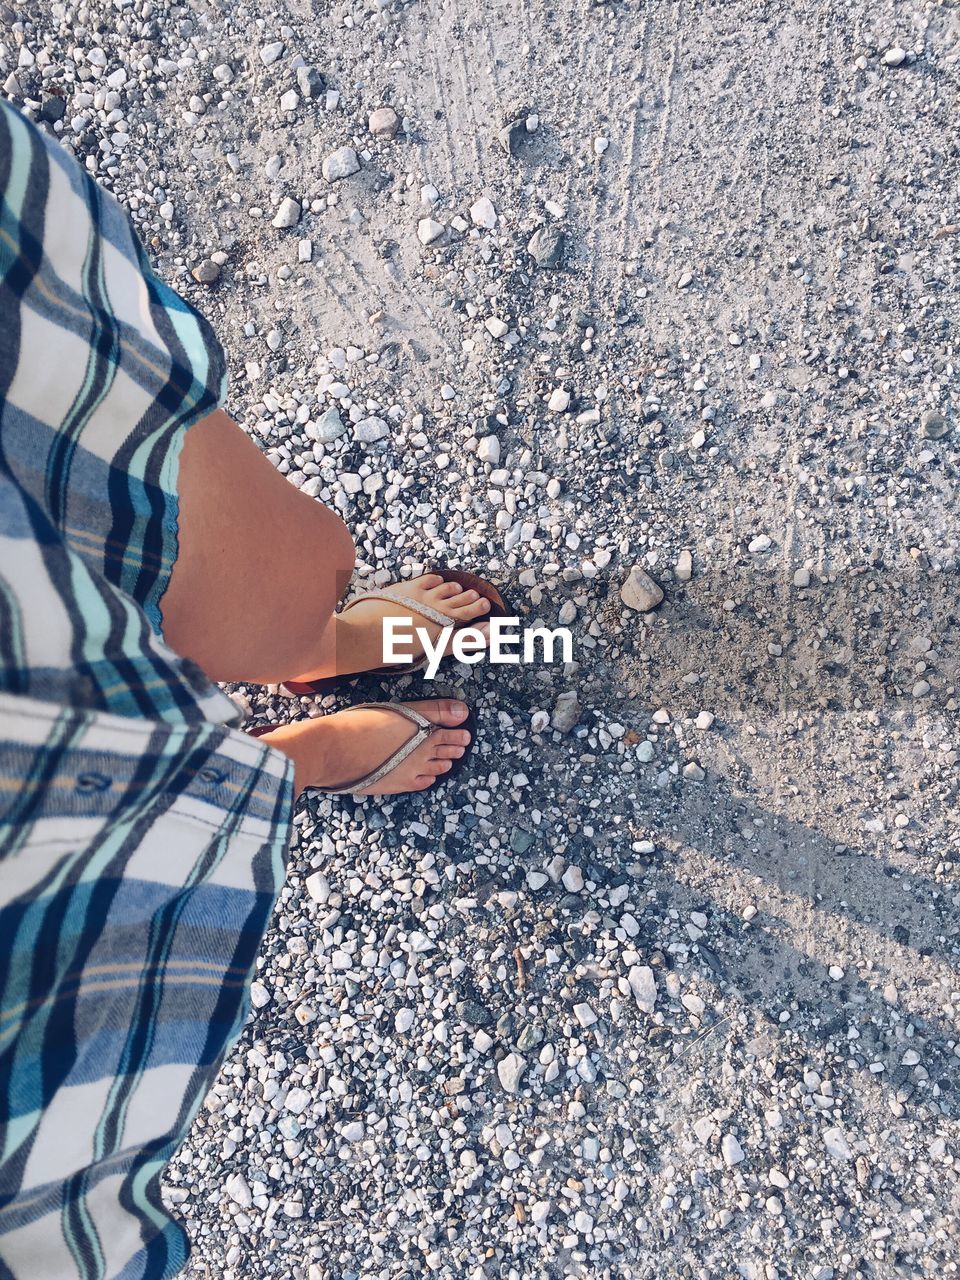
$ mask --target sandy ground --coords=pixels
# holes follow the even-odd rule
[[[265,995],[169,1180],[198,1245],[190,1273],[233,1280],[371,1277],[873,1277],[956,1275],[960,1261],[960,934],[957,647],[957,341],[960,232],[960,10],[947,4],[449,0],[433,3],[159,6],[148,36],[95,6],[83,36],[75,11],[45,4],[31,40],[59,57],[100,42],[112,66],[161,49],[171,63],[125,89],[132,142],[98,154],[104,112],[72,132],[104,181],[129,203],[159,267],[216,322],[232,361],[231,409],[293,481],[337,505],[357,532],[361,569],[387,576],[439,556],[507,582],[522,615],[555,623],[565,602],[575,606],[576,669],[458,670],[453,683],[482,710],[481,745],[458,792],[386,807],[313,799],[301,815],[287,890],[258,973]],[[369,448],[345,437],[314,451],[311,433],[341,376],[353,405],[390,423],[391,439]],[[667,592],[659,611],[625,610],[618,591],[630,566],[641,563]],[[299,56],[327,80],[323,98],[280,110]],[[578,693],[580,725],[564,734],[532,718],[568,689]],[[539,267],[526,246],[538,227],[564,231],[559,265]],[[324,157],[345,144],[358,151],[359,172],[333,183],[320,176]],[[367,114],[388,103],[402,120],[395,139],[371,137]],[[239,690],[259,715],[294,714],[289,697]],[[316,1105],[283,1129],[284,1099],[299,1080]],[[505,1091],[496,1063],[513,1052],[527,1065],[518,1092]],[[296,230],[269,225],[285,196],[303,208]],[[469,209],[484,194],[498,214],[493,228],[475,228]],[[649,968],[658,992],[652,1013],[632,991]],[[190,270],[221,253],[217,283],[196,284]],[[446,229],[426,247],[417,225],[430,216]],[[395,1015],[410,1003],[418,1021],[400,1034]],[[558,386],[571,393],[565,413],[547,408]],[[517,118],[513,155],[497,134]],[[307,892],[318,868],[331,892]],[[553,1080],[542,1047],[557,1044]],[[239,1172],[249,1193],[222,1189]]]

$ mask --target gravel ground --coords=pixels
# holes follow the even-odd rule
[[[955,1276],[960,1268],[960,935],[957,638],[960,213],[960,12],[953,3],[531,0],[206,5],[157,2],[0,6],[0,85],[45,121],[127,205],[159,269],[215,322],[231,355],[231,410],[291,482],[341,511],[357,534],[360,576],[385,582],[436,559],[490,573],[526,619],[573,626],[577,660],[570,666],[453,668],[440,688],[461,690],[481,715],[480,744],[462,781],[431,796],[385,803],[311,797],[299,811],[287,882],[259,962],[250,1021],[169,1173],[168,1193],[196,1240],[190,1276],[284,1280],[796,1278]],[[249,686],[233,694],[261,720],[320,714],[330,705]],[[360,683],[349,697],[398,696],[421,682]],[[666,594],[654,611],[643,585],[637,567]]]

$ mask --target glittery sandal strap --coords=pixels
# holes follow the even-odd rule
[[[376,590],[364,591],[351,598],[342,608],[340,612],[344,613],[357,604],[367,600],[375,599],[398,603],[408,610],[442,627],[457,625],[456,620],[436,610],[409,597],[399,585]]]
[[[403,717],[416,726],[416,732],[381,764],[368,774],[342,787],[317,787],[312,789],[331,795],[353,794],[374,785],[398,767],[435,732],[445,727],[431,721],[420,713],[403,703],[370,702],[357,704],[349,710],[370,709],[387,710]]]

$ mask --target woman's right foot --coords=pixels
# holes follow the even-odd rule
[[[263,735],[261,739],[294,759],[297,791],[308,787],[340,788],[373,772],[416,733],[416,728],[409,720],[387,709],[361,707],[285,725]],[[470,732],[457,727],[467,719],[469,711],[465,703],[445,699],[428,699],[404,704],[441,727],[374,786],[352,793],[359,795],[388,795],[427,790],[463,756],[470,742]]]
[[[386,618],[401,618],[409,620],[412,632],[409,644],[405,640],[399,642],[399,652],[410,652],[412,661],[421,658],[425,650],[416,637],[416,629],[423,628],[434,644],[441,632],[440,625],[418,613],[399,599],[370,598],[360,600],[335,614],[323,639],[325,652],[319,666],[308,672],[283,680],[288,687],[309,684],[331,677],[379,669],[384,663],[384,644],[383,623]],[[453,626],[472,625],[485,632],[485,617],[490,611],[490,602],[477,591],[463,588],[455,582],[446,582],[439,574],[425,574],[415,579],[392,584],[414,603],[419,603],[442,615]]]

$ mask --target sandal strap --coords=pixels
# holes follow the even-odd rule
[[[341,614],[363,601],[373,599],[385,600],[401,604],[408,610],[442,627],[457,625],[455,620],[429,606],[416,601],[406,594],[401,584],[395,584],[384,588],[361,592],[350,599],[341,609]]]
[[[337,795],[353,794],[377,783],[400,765],[435,732],[443,728],[407,705],[400,703],[366,702],[354,705],[348,710],[370,709],[387,710],[403,717],[416,726],[416,732],[383,762],[368,774],[341,787],[320,787],[312,788],[326,794]]]

